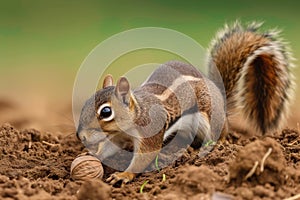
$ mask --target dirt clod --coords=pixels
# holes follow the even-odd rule
[[[110,193],[111,187],[107,185],[107,184],[100,180],[88,180],[82,184],[78,192],[78,194],[77,196],[79,200],[88,200],[86,199],[93,200],[106,200],[110,198]]]
[[[244,181],[250,179],[251,184],[256,185],[258,181],[258,183],[263,184],[269,183],[278,187],[283,183],[286,173],[282,170],[286,167],[286,161],[283,154],[282,149],[279,143],[274,139],[268,137],[261,140],[257,140],[253,142],[246,145],[237,155],[236,159],[229,164],[230,181],[234,181],[238,184],[240,184]],[[253,169],[253,175],[249,174]],[[257,164],[257,166],[254,170],[255,164]]]

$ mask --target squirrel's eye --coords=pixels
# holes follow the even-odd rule
[[[111,116],[112,112],[111,108],[109,107],[105,107],[101,110],[100,115],[102,118],[107,118]]]
[[[114,113],[112,109],[109,104],[105,104],[101,105],[97,112],[100,118],[101,119],[105,121],[109,121],[113,119],[114,117]]]

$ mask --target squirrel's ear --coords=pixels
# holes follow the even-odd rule
[[[102,88],[106,88],[106,87],[114,85],[113,84],[113,79],[112,75],[108,74],[109,75],[106,75],[104,79]]]
[[[128,81],[125,77],[121,77],[118,81],[115,89],[115,93],[116,95],[123,103],[128,105],[130,101],[130,86]]]

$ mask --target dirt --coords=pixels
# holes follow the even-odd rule
[[[75,157],[85,151],[84,147],[78,140],[74,134],[52,133],[28,129],[19,130],[8,124],[3,124],[0,128],[0,199],[167,199],[212,199],[216,200],[225,199],[282,199],[300,194],[300,138],[298,130],[286,129],[271,136],[253,136],[247,138],[237,132],[230,133],[226,139],[217,143],[211,153],[203,157],[199,156],[207,151],[209,147],[198,149],[189,148],[178,160],[171,165],[159,171],[144,173],[137,177],[134,181],[123,188],[113,187],[100,180],[93,180],[84,182],[71,180],[69,172],[71,163]],[[105,177],[112,173],[112,169],[105,167]],[[143,184],[142,194],[140,191]]]

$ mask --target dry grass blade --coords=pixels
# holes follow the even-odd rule
[[[245,177],[244,180],[246,180],[252,176],[255,172],[258,166],[259,162],[257,160],[254,164],[254,166],[252,168]]]
[[[59,145],[60,144],[55,144],[44,141],[42,141],[42,143],[52,147],[55,146]]]
[[[263,157],[261,161],[260,171],[263,172],[264,170],[264,164],[267,158],[271,153],[272,152],[272,148],[269,148],[267,152]]]

